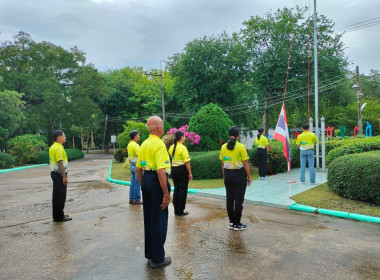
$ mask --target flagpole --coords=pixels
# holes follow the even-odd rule
[[[316,0],[314,0],[314,66],[315,86],[315,132],[317,137],[316,150],[316,167],[318,170],[319,166],[319,127],[318,122],[319,118],[318,113],[318,60],[317,39],[317,21],[316,4]]]

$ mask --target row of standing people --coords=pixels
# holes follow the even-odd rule
[[[149,118],[146,124],[150,134],[148,139],[140,146],[136,143],[140,138],[138,131],[131,131],[130,136],[131,140],[128,146],[128,151],[131,171],[130,204],[143,204],[145,251],[145,256],[148,260],[147,264],[154,268],[161,267],[171,263],[170,257],[165,257],[164,245],[166,240],[168,220],[168,206],[170,202],[170,187],[168,175],[172,166],[172,174],[175,187],[173,198],[175,215],[182,216],[189,214],[185,209],[188,187],[188,183],[192,178],[190,159],[187,149],[183,144],[185,138],[183,132],[177,131],[175,135],[174,143],[170,148],[168,152],[164,143],[160,137],[164,134],[164,126],[161,118],[154,116]],[[241,223],[241,218],[246,187],[251,184],[251,179],[248,161],[248,154],[244,145],[238,142],[241,133],[237,127],[230,127],[229,132],[230,140],[221,147],[220,158],[222,165],[223,176],[226,189],[226,206],[229,219],[229,228],[238,231],[244,230],[248,227]],[[52,201],[54,222],[63,222],[73,220],[68,215],[64,215],[64,208],[66,199],[68,179],[67,175],[68,165],[68,158],[63,146],[66,140],[64,132],[60,130],[53,131],[54,144],[49,148],[49,154],[53,187]],[[309,162],[310,176],[311,183],[315,183],[315,175],[313,167],[312,152],[314,145],[317,141],[314,133],[309,132],[308,123],[303,126],[304,132],[297,138],[297,144],[300,148],[301,164],[301,182],[305,182],[305,164]],[[255,141],[258,151],[258,156],[260,179],[265,181],[268,141],[264,135],[264,130],[259,128],[259,133]],[[140,187],[142,194],[143,201],[141,201]]]

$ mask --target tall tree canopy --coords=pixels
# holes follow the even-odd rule
[[[288,9],[278,10],[273,14],[268,13],[264,18],[256,16],[243,23],[239,36],[251,59],[250,67],[253,74],[253,86],[258,102],[264,109],[264,122],[267,129],[269,124],[274,127],[280,106],[283,96],[288,63],[290,43],[292,38],[292,46],[287,89],[287,108],[291,113],[289,118],[292,125],[298,125],[307,120],[308,53],[309,45],[309,20],[302,17],[306,10],[297,7],[296,9]],[[332,33],[333,23],[325,17],[321,16],[318,20],[318,63],[321,104],[323,109],[332,108],[336,105],[349,102],[347,89],[343,83],[346,79],[346,71],[347,61],[344,55],[344,50],[340,35]],[[272,113],[271,121],[268,125],[265,112]],[[314,81],[313,66],[311,66],[311,85]],[[311,65],[315,62],[311,56]],[[313,47],[313,38],[310,42]],[[311,30],[314,30],[311,22]],[[346,91],[345,95],[341,91]]]
[[[9,41],[3,42],[0,47],[0,74],[3,78],[3,82],[0,86],[0,90],[12,90],[23,94],[22,100],[25,102],[24,113],[26,117],[24,122],[21,125],[21,132],[26,133],[43,133],[48,136],[51,143],[51,132],[55,129],[61,127],[67,129],[71,127],[73,116],[78,113],[70,110],[78,107],[73,105],[72,100],[84,100],[76,97],[75,94],[81,94],[78,87],[87,88],[94,84],[94,75],[83,84],[84,79],[79,83],[79,76],[84,75],[84,68],[90,69],[94,73],[98,72],[93,67],[85,65],[85,54],[74,47],[68,51],[49,42],[35,42],[28,33],[21,32],[14,37],[14,42]],[[95,89],[93,85],[91,90],[86,90],[86,96],[93,100],[99,99],[95,95],[99,93],[99,88]],[[87,105],[82,103],[82,110],[85,110]]]

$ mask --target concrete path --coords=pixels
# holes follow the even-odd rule
[[[261,205],[288,209],[288,207],[296,202],[289,198],[303,192],[316,186],[308,182],[302,183],[299,181],[300,173],[300,168],[296,168],[287,173],[282,173],[271,176],[267,176],[265,181],[256,180],[247,188],[245,196],[245,203],[251,203]],[[203,189],[197,192],[197,195],[225,199],[226,194],[224,186],[223,188],[211,189]],[[327,182],[327,173],[321,172],[316,172],[316,183],[321,184]],[[306,171],[306,180],[308,180],[308,168]]]

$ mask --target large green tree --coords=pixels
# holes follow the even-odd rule
[[[13,90],[24,94],[22,99],[25,103],[25,108],[24,113],[26,117],[21,127],[21,133],[43,133],[49,136],[54,129],[61,127],[66,129],[72,127],[68,122],[70,96],[69,91],[80,70],[85,64],[85,54],[74,47],[68,51],[49,42],[35,42],[28,33],[21,32],[14,37],[14,42],[9,41],[3,42],[0,47],[0,74],[3,78],[1,89]]]
[[[24,103],[22,99],[23,94],[13,91],[4,90],[6,91],[0,91],[0,151],[5,150],[7,141],[12,137],[19,126],[20,122],[24,117],[22,110]]]
[[[202,107],[210,103],[214,103],[222,107],[226,107],[237,104],[247,102],[246,98],[249,88],[248,73],[246,68],[247,58],[245,51],[242,46],[235,37],[230,37],[225,33],[214,36],[200,38],[187,43],[182,53],[175,54],[169,58],[168,67],[174,79],[175,99],[177,106],[170,108],[179,115],[181,111],[186,113],[195,114]]]
[[[274,14],[269,13],[264,17],[255,16],[244,22],[239,36],[251,59],[250,65],[252,73],[253,88],[256,93],[258,109],[263,111],[263,122],[266,129],[276,123],[283,97],[287,72],[290,43],[292,38],[292,45],[287,88],[286,103],[290,124],[297,125],[307,121],[308,108],[307,101],[308,74],[309,24],[309,20],[302,18],[306,9],[297,8],[295,9],[279,9]],[[344,47],[341,41],[341,36],[333,33],[333,22],[321,15],[318,19],[318,66],[321,106],[322,110],[332,109],[341,104],[347,104],[349,100],[349,94],[347,86],[345,85],[347,60],[344,56]],[[311,54],[311,87],[313,90],[313,66],[314,60]],[[312,110],[314,108],[313,94],[310,102]],[[311,38],[310,43],[313,47],[313,39]],[[313,31],[313,22],[310,27]],[[268,122],[268,115],[271,120]]]

